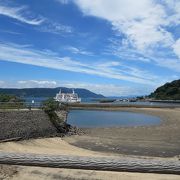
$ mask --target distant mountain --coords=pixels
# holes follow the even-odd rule
[[[14,89],[8,88],[10,89],[4,88],[0,88],[0,93],[8,94],[11,95],[15,95],[19,97],[53,97],[59,92],[60,88],[62,92],[67,93],[72,93],[72,89],[70,88],[62,87],[59,87],[55,88],[32,88],[18,89]],[[76,88],[74,88],[75,92],[78,93],[79,97],[84,98],[104,98],[104,96],[100,94],[96,94],[86,89]]]
[[[151,93],[149,97],[152,98],[159,100],[180,100],[180,80],[176,80],[169,83],[166,83],[166,84],[158,88],[152,93]]]

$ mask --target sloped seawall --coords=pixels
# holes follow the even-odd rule
[[[12,111],[0,111],[0,141],[2,140],[14,138],[18,138],[25,139],[41,137],[51,137],[58,136],[60,135],[56,127],[54,126],[49,117],[43,110],[19,110],[15,111],[11,110]]]

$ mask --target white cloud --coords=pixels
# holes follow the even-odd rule
[[[145,0],[141,0],[137,1],[133,0],[93,0],[95,1],[87,0],[74,0],[73,2],[80,8],[84,15],[93,16],[104,19],[108,21],[112,24],[113,29],[117,31],[119,34],[124,35],[124,39],[122,39],[126,41],[126,48],[132,48],[137,50],[145,55],[148,53],[155,55],[159,47],[163,52],[163,48],[167,48],[171,49],[175,42],[173,34],[167,30],[168,27],[175,26],[179,25],[180,19],[180,4],[179,0],[167,0],[163,1]],[[119,42],[119,46],[122,46],[121,42]]]
[[[109,46],[104,53],[110,55],[108,54],[112,55],[112,54],[116,56],[123,61],[133,61],[138,62],[136,61],[141,61],[141,63],[151,66],[154,65],[165,68],[164,67],[172,71],[180,73],[180,60],[178,57],[178,52],[180,52],[178,49],[179,48],[178,43],[178,41],[172,45],[172,49],[174,49],[174,52],[170,51],[172,50],[168,48],[163,49],[163,51],[157,49],[155,52],[156,53],[146,53],[140,52],[137,50],[126,46],[126,44],[124,44],[121,46],[119,46],[119,40],[115,39],[110,39],[110,44]]]
[[[55,87],[57,86],[57,82],[55,81],[39,80],[20,80],[22,81],[18,81],[17,84],[18,88],[34,88],[32,87],[41,88],[50,88]]]
[[[180,72],[180,60],[178,59],[171,59],[167,58],[157,59],[154,57],[154,61],[156,61],[157,65],[162,66],[160,67],[165,67],[177,72]]]
[[[180,39],[178,39],[173,46],[174,53],[179,57],[180,60]]]
[[[73,88],[84,88],[94,92],[98,94],[102,94],[106,96],[127,96],[132,95],[132,96],[149,94],[152,90],[152,88],[148,89],[148,87],[146,90],[141,87],[132,87],[119,85],[111,84],[100,84],[92,83],[94,84],[89,83],[77,82],[67,82],[62,84],[66,87]]]
[[[56,34],[64,35],[64,33],[68,33],[68,34],[73,32],[73,28],[70,26],[64,25],[59,23],[53,22],[49,21],[51,20],[45,20],[47,21],[43,23],[42,26],[38,27],[37,29],[42,32],[47,32],[51,33]]]
[[[53,80],[20,80],[18,81],[0,81],[0,88],[54,88],[58,86],[57,82]]]
[[[152,0],[143,0],[139,1],[129,0],[111,0],[113,1],[105,0],[94,0],[93,2],[90,0],[82,1],[84,0],[77,0],[73,2],[75,2],[81,9],[86,15],[91,15],[99,17],[107,20],[111,22],[115,29],[125,34],[132,45],[142,50],[149,47],[154,45],[159,42],[165,42],[165,44],[170,44],[172,40],[171,34],[161,27],[161,25],[165,25],[167,16],[164,8],[162,5],[154,3]]]
[[[69,2],[69,0],[56,0],[56,1],[61,3],[62,4],[68,4]]]
[[[33,25],[37,25],[41,24],[44,20],[42,17],[38,17],[34,18],[35,17],[29,17],[28,12],[27,14],[28,8],[26,6],[16,7],[11,7],[6,5],[2,5],[2,2],[0,5],[0,15],[3,15],[17,20],[27,24]]]
[[[23,34],[15,31],[7,30],[2,30],[1,28],[0,32],[5,33],[11,34],[14,35],[20,35]]]
[[[165,67],[174,71],[180,72],[180,48],[179,50],[180,45],[179,40],[177,40],[173,33],[166,29],[179,26],[180,22],[180,0],[167,0],[163,1],[143,0],[139,1],[129,0],[114,0],[110,1],[106,0],[94,0],[93,2],[90,0],[82,1],[84,0],[74,0],[73,2],[81,9],[84,15],[93,16],[104,19],[108,21],[112,24],[113,29],[118,32],[116,38],[110,40],[109,38],[110,44],[103,54],[114,55],[125,61],[127,60],[140,61],[144,63],[149,63],[150,66],[153,65]]]
[[[132,66],[127,66],[123,64],[115,63],[108,60],[106,66],[104,66],[104,61],[100,63],[95,62],[83,63],[79,61],[73,60],[71,58],[67,57],[60,57],[55,53],[50,52],[46,50],[45,52],[43,51],[39,51],[32,49],[26,45],[26,46],[14,44],[10,44],[0,43],[0,60],[13,62],[33,65],[62,70],[87,74],[99,76],[109,78],[130,81],[134,83],[147,84],[153,85],[158,83],[159,82],[161,78],[150,73]]]
[[[171,23],[175,25],[178,25],[180,22],[180,1],[178,0],[164,0],[164,2],[168,11],[172,13],[170,13],[171,15],[168,19],[169,23]]]
[[[64,48],[66,49],[73,53],[74,54],[88,55],[92,55],[92,53],[88,51],[82,50],[82,49],[71,46]]]
[[[146,62],[146,63],[151,61],[151,58],[147,57],[137,50],[133,48],[128,47],[127,43],[124,39],[121,43],[121,45],[120,46],[120,41],[118,39],[113,38],[109,39],[109,41],[110,43],[104,52],[103,53],[103,54],[108,55],[112,55],[116,56],[121,59],[123,60],[127,60],[138,61]]]
[[[18,7],[14,5],[4,4],[0,2],[0,15],[3,15],[17,20],[27,24],[34,25],[39,25],[36,29],[42,32],[47,32],[55,34],[70,33],[74,32],[73,31],[73,29],[71,26],[60,24],[62,23],[55,22],[47,18],[41,16],[35,17],[32,12],[30,12],[27,6],[20,6]],[[65,0],[61,2],[67,3],[66,2]],[[9,33],[13,33],[11,32],[9,31]]]

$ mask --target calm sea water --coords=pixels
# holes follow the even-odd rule
[[[157,125],[161,123],[161,122],[160,118],[153,116],[144,114],[128,112],[112,111],[106,111],[86,110],[73,110],[68,114],[68,118],[67,121],[69,124],[83,128],[108,127],[115,127],[122,126],[120,127],[135,126],[142,126]]]
[[[151,107],[152,106],[160,106],[164,107],[169,106],[176,107],[180,107],[180,103],[170,103],[154,102],[139,102],[141,101],[133,102],[125,102],[119,101],[121,102],[117,102],[109,103],[110,104],[130,105],[143,105]],[[48,99],[50,97],[26,97],[24,98],[25,100],[27,105],[29,105],[33,107],[33,106],[36,107],[40,107],[43,101]],[[99,99],[96,100],[95,98],[82,98],[82,102],[80,103],[99,103]],[[34,104],[31,102],[34,101]]]
[[[27,106],[30,106],[36,108],[37,106],[37,108],[42,106],[42,102],[48,99],[48,97],[24,97],[26,98],[22,98],[24,99]]]
[[[35,103],[36,102],[40,103],[48,99],[50,97],[25,97],[25,99],[24,97],[25,101],[30,103],[31,101],[32,103],[32,99]]]

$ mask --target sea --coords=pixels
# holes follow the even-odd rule
[[[111,102],[108,104],[112,104],[129,105],[143,105],[151,107],[152,106],[160,106],[164,107],[168,106],[169,108],[169,106],[176,107],[180,107],[180,103],[175,103],[159,102],[155,102],[141,101],[131,102],[115,101],[116,102]],[[51,97],[26,97],[24,98],[26,103],[26,104],[34,106],[41,106],[42,102],[50,98]],[[82,102],[80,103],[99,103],[99,98],[81,98]],[[113,99],[111,98],[106,98],[107,100],[109,99]]]

